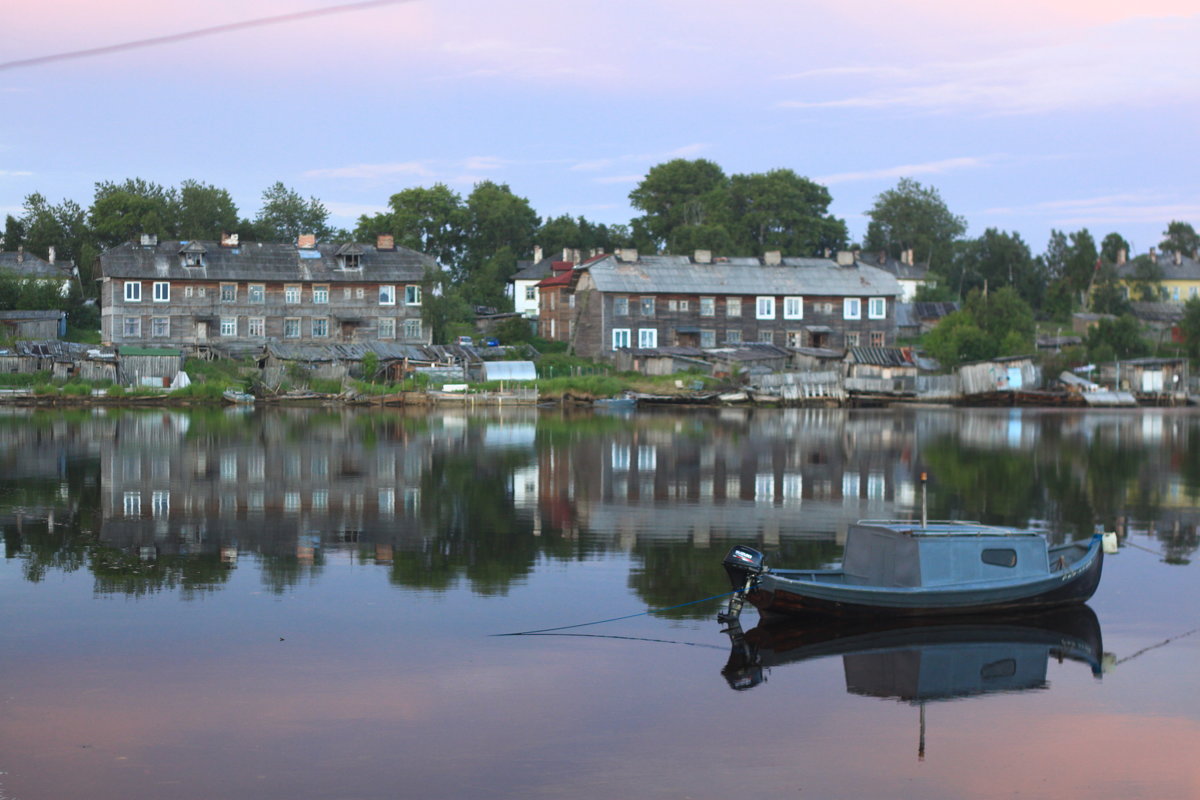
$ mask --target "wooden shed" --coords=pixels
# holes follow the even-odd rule
[[[983,395],[1001,392],[1018,392],[1024,390],[1040,390],[1042,381],[1040,366],[1035,365],[1032,355],[1003,357],[959,365],[958,369],[959,381],[962,394],[967,397],[974,395]]]

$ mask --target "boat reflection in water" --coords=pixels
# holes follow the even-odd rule
[[[848,693],[912,703],[921,707],[921,742],[917,754],[924,756],[924,703],[961,698],[996,692],[1014,692],[1047,688],[1047,666],[1050,659],[1075,661],[1086,664],[1096,678],[1101,677],[1103,654],[1100,624],[1092,608],[1082,605],[1043,614],[1008,617],[923,619],[866,625],[761,625],[744,633],[735,621],[725,631],[731,639],[731,654],[722,672],[731,688],[744,691],[765,682],[769,668],[841,655]]]

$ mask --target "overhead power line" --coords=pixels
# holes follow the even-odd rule
[[[280,24],[342,13],[362,11],[377,7],[407,2],[412,0],[363,0],[358,2],[213,26],[199,29],[116,44],[10,61],[0,63],[0,71],[33,66],[67,60],[92,57],[142,48],[179,42],[241,30]]]

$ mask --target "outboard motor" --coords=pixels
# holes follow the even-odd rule
[[[723,566],[729,577],[734,590],[727,611],[717,616],[720,622],[732,622],[738,619],[747,594],[753,588],[759,576],[767,570],[764,554],[752,548],[742,545],[738,545],[731,549],[723,561]]]

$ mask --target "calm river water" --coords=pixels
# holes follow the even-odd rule
[[[499,798],[1181,798],[1200,798],[1200,697],[1196,678],[1200,652],[1200,414],[1177,410],[1087,412],[929,409],[640,412],[627,416],[530,409],[486,414],[322,411],[0,411],[0,800]],[[735,645],[714,619],[727,587],[719,562],[732,543],[756,544],[778,564],[815,566],[838,561],[846,526],[857,519],[919,516],[919,473],[929,472],[929,517],[1035,526],[1056,541],[1085,537],[1099,525],[1123,538],[1088,609],[1024,624],[904,631],[763,630],[753,609],[742,615],[748,641]],[[499,635],[606,621],[534,635]]]

